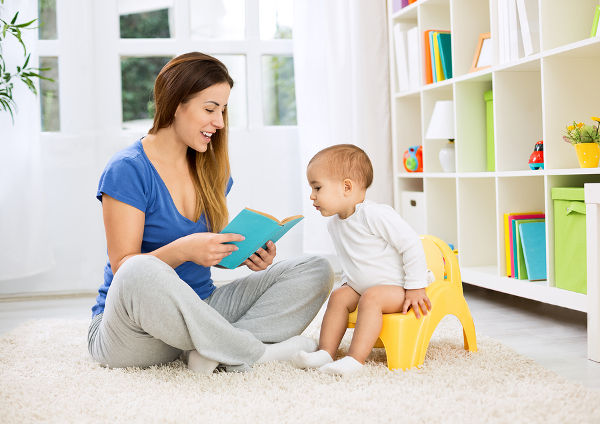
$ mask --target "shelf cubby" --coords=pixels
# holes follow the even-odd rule
[[[496,194],[494,178],[459,178],[457,182],[457,206],[459,259],[461,266],[470,267],[497,267],[497,255],[498,249],[496,225]]]
[[[452,3],[452,42],[453,64],[453,73],[455,77],[467,74],[471,67],[480,34],[490,32],[490,11],[489,4],[484,1],[457,0]]]
[[[600,104],[597,97],[600,92],[600,78],[598,78],[598,69],[600,69],[600,42],[583,47],[543,58],[542,63],[544,130],[545,160],[547,169],[579,168],[575,152],[573,146],[563,140],[565,127],[574,120],[581,120],[591,125],[591,117],[600,115]]]
[[[504,213],[531,212],[537,211],[545,213],[546,209],[545,204],[544,181],[544,175],[539,176],[521,177],[499,177],[497,183],[498,202],[497,225],[499,260],[498,259],[500,276],[506,276],[507,265],[505,251],[505,240]]]
[[[582,40],[589,38],[596,5],[598,4],[597,0],[581,0],[571,1],[541,0],[541,6],[540,10],[541,18],[541,37],[542,49],[548,50]]]
[[[395,209],[399,212],[401,211],[401,197],[403,191],[424,192],[424,186],[422,177],[420,178],[416,177],[414,178],[396,177],[395,180],[396,180],[394,198],[394,205]]]
[[[484,93],[492,88],[492,74],[487,74],[474,81],[463,81],[455,83],[455,133],[456,137],[455,146],[458,172],[485,172],[487,159],[486,134],[486,110],[484,98]]]
[[[456,182],[456,178],[425,178],[424,182],[426,211],[426,226],[429,234],[434,234],[455,247],[457,247],[458,239],[457,229]]]
[[[422,112],[423,132],[422,136],[423,142],[423,159],[425,172],[443,172],[439,159],[439,153],[442,147],[448,143],[448,140],[438,139],[427,139],[426,134],[432,115],[435,103],[442,100],[453,100],[453,89],[452,85],[443,85],[430,90],[424,91],[422,95]]]
[[[510,68],[494,73],[494,120],[496,159],[496,171],[510,171],[529,170],[528,161],[536,142],[543,139],[542,112],[542,105],[540,61],[536,60],[514,68]]]
[[[415,95],[407,96],[395,99],[395,118],[399,125],[396,127],[396,137],[394,141],[398,157],[395,165],[400,173],[406,172],[403,165],[403,154],[409,147],[422,144],[421,106],[421,101],[420,94],[416,93]]]

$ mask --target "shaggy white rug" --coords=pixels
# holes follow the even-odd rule
[[[295,369],[287,362],[259,365],[250,373],[216,373],[209,376],[198,376],[187,369],[180,361],[147,369],[107,369],[99,366],[89,358],[86,348],[87,321],[48,320],[30,321],[0,338],[0,423],[56,422],[165,422],[238,423],[380,423],[385,422],[420,423],[600,423],[600,392],[571,383],[493,340],[478,336],[479,353],[464,352],[462,345],[462,332],[457,319],[448,316],[435,331],[423,368],[409,371],[387,371],[384,350],[375,349],[361,374],[352,378],[343,378]],[[318,338],[319,318],[304,333]],[[348,331],[339,353],[343,354],[351,339]]]

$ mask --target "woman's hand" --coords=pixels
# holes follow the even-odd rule
[[[402,314],[406,314],[411,307],[414,311],[417,319],[421,318],[420,311],[422,311],[423,315],[427,315],[428,310],[431,310],[431,302],[426,294],[425,287],[420,289],[406,289],[405,294],[405,298],[402,310]]]
[[[273,260],[276,255],[276,245],[271,241],[266,242],[267,250],[262,249],[264,248],[259,248],[257,252],[251,256],[245,261],[241,264],[246,266],[250,269],[254,271],[260,271],[265,269],[272,264]]]
[[[234,244],[224,244],[227,243],[245,240],[242,235],[230,233],[226,234],[220,234],[204,232],[202,233],[194,233],[179,239],[183,256],[183,261],[191,261],[199,265],[207,267],[217,265],[222,259],[238,249]]]

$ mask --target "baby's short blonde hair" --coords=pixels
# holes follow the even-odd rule
[[[373,176],[373,170],[371,162],[367,154],[360,148],[352,144],[338,144],[326,148],[320,151],[309,161],[308,166],[317,160],[326,160],[329,166],[330,174],[343,180],[347,178],[356,182],[366,189],[372,184]]]

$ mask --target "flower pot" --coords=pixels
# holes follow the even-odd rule
[[[600,148],[599,144],[595,143],[579,143],[574,145],[579,163],[581,168],[593,168],[598,166],[600,159]]]

